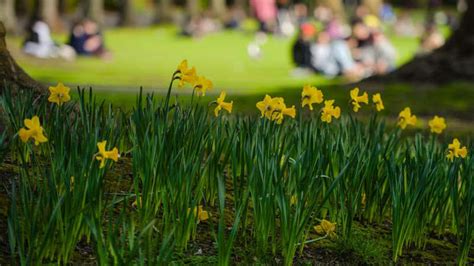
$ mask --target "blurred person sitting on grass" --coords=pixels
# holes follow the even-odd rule
[[[85,56],[95,56],[106,59],[110,59],[112,56],[110,52],[105,48],[104,39],[97,23],[90,19],[85,18],[81,21],[73,26],[69,39],[69,43],[74,49],[78,55]]]
[[[263,32],[268,33],[274,32],[276,23],[277,15],[277,8],[275,0],[250,0],[250,5],[255,16],[259,23],[259,31]]]
[[[210,12],[203,12],[203,13],[196,15],[186,17],[184,23],[182,23],[181,35],[189,37],[198,38],[220,31],[222,27],[217,20],[213,19],[209,13]]]
[[[395,65],[396,55],[395,49],[383,33],[381,29],[381,24],[377,17],[372,15],[368,15],[362,18],[357,18],[352,21],[352,34],[348,39],[348,44],[351,50],[353,59],[364,67],[364,76],[368,76],[376,74],[383,74],[393,70]]]
[[[422,36],[421,36],[419,49],[417,53],[419,55],[421,55],[429,53],[436,49],[437,49],[444,45],[445,41],[444,36],[440,33],[436,24],[434,23],[428,23]]]
[[[355,63],[351,56],[350,50],[344,40],[336,38],[333,39],[329,33],[325,30],[318,32],[316,26],[309,23],[305,23],[300,26],[299,36],[293,47],[293,61],[297,67],[292,74],[296,76],[302,76],[312,72],[319,73],[331,78],[337,76],[343,76],[351,80],[357,80],[361,78],[362,71],[359,65]]]
[[[68,60],[74,60],[76,55],[76,54],[73,48],[67,45],[60,45],[54,42],[51,36],[51,32],[49,27],[47,23],[38,17],[33,19],[27,29],[27,35],[22,48],[23,52],[29,55],[40,58],[62,58]]]

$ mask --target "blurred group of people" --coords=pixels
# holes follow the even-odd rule
[[[97,23],[89,19],[83,19],[73,24],[67,43],[61,44],[54,41],[52,37],[50,28],[46,22],[39,18],[34,18],[28,27],[26,37],[22,48],[23,52],[29,55],[40,58],[61,58],[67,60],[74,60],[78,56],[94,56],[104,58],[110,58],[111,54],[106,50],[103,37]]]
[[[306,21],[301,23],[299,29],[298,37],[293,46],[292,52],[293,56],[293,61],[297,67],[295,74],[307,73],[308,71],[320,73],[330,77],[342,75],[352,80],[357,80],[375,74],[383,74],[390,71],[394,68],[397,54],[395,49],[383,32],[382,28],[382,24],[378,16],[373,15],[360,8],[355,12],[356,16],[351,21],[349,26],[344,23],[343,19],[332,13],[331,10],[323,6],[318,6],[315,11],[316,21]]]

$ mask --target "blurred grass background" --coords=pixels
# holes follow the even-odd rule
[[[127,109],[132,106],[141,87],[147,92],[163,94],[169,83],[170,77],[179,62],[185,58],[197,68],[199,74],[204,75],[212,80],[215,87],[200,102],[205,103],[212,101],[221,90],[228,91],[228,99],[234,101],[234,108],[236,112],[251,114],[255,113],[255,103],[268,94],[285,97],[287,104],[299,104],[300,90],[304,84],[311,84],[323,90],[327,98],[335,98],[342,108],[348,110],[348,90],[353,88],[340,78],[328,79],[320,75],[313,75],[302,78],[291,75],[293,68],[290,55],[293,39],[269,36],[267,41],[262,47],[263,57],[257,60],[250,58],[247,53],[247,47],[254,39],[253,25],[247,25],[242,31],[224,31],[207,36],[201,39],[192,39],[179,36],[177,27],[171,26],[164,26],[149,28],[120,28],[108,30],[105,35],[108,48],[114,53],[113,59],[104,61],[96,58],[79,58],[72,63],[61,60],[46,60],[29,57],[21,53],[20,48],[22,39],[12,36],[8,40],[9,48],[15,58],[24,69],[37,80],[51,84],[62,82],[71,87],[93,88],[98,100],[106,99],[115,105]],[[424,85],[398,82],[387,84],[370,84],[361,89],[382,92],[386,107],[385,114],[394,117],[406,106],[410,106],[417,115],[428,118],[434,114],[446,116],[457,125],[453,128],[474,136],[474,91],[471,83],[457,82],[448,84]],[[418,37],[401,37],[387,33],[398,52],[398,66],[413,58],[419,45]],[[179,96],[179,100],[190,101],[190,90],[176,89],[173,94]],[[67,35],[55,35],[56,41],[63,42],[67,41]],[[443,33],[449,36],[449,29],[443,28]]]

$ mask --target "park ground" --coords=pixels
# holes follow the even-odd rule
[[[91,58],[79,58],[74,63],[57,60],[40,60],[23,55],[20,50],[21,38],[12,36],[8,40],[9,49],[17,61],[33,78],[48,84],[63,82],[70,87],[93,88],[99,100],[106,100],[126,110],[133,105],[141,87],[147,92],[162,94],[166,91],[171,75],[180,61],[185,58],[196,67],[199,73],[208,77],[214,82],[215,88],[199,101],[206,104],[214,99],[222,89],[227,91],[229,100],[234,100],[234,112],[258,115],[254,104],[266,94],[285,97],[285,103],[298,104],[302,85],[309,83],[322,89],[327,97],[336,99],[342,108],[349,109],[348,92],[353,86],[340,79],[327,79],[319,75],[303,78],[293,77],[290,50],[292,40],[270,36],[263,48],[263,57],[259,60],[250,59],[247,54],[247,45],[255,38],[252,30],[222,32],[196,40],[178,37],[176,27],[161,27],[137,29],[113,29],[106,32],[107,45],[114,55],[112,60],[107,61]],[[385,114],[394,120],[401,109],[408,105],[423,120],[417,127],[426,128],[426,120],[435,114],[447,117],[449,132],[469,136],[472,140],[474,136],[474,84],[462,81],[443,84],[411,84],[400,81],[395,83],[366,83],[362,88],[370,92],[382,92],[386,107]],[[298,264],[310,263],[315,260],[331,264],[371,263],[376,264],[391,263],[390,222],[378,227],[357,223],[353,240],[348,243],[341,241],[323,241],[305,249],[304,254]],[[443,261],[453,264],[455,260],[456,247],[451,235],[440,237],[434,236],[429,240],[424,251],[407,251],[401,259],[401,264],[410,263],[428,264]],[[178,254],[177,263],[203,264],[216,262],[212,241],[205,233],[186,254]],[[418,44],[417,37],[390,37],[399,52],[399,65],[411,60]],[[239,249],[237,244],[235,259],[238,264],[261,263],[247,250]],[[77,247],[76,261],[87,262],[88,247]],[[6,159],[4,177],[11,177],[16,173],[15,166]],[[8,206],[8,199],[4,190],[10,183],[0,186],[0,201],[2,206]],[[189,91],[177,89],[173,92],[183,101],[191,99]],[[8,253],[6,242],[0,244],[0,253]],[[55,39],[63,43],[67,36],[57,35]],[[0,208],[2,219],[7,215],[6,208]],[[125,162],[119,162],[119,167],[131,167]],[[267,261],[278,264],[279,258]],[[6,232],[6,223],[0,229]],[[120,180],[126,184],[129,180]]]
[[[320,75],[296,77],[291,74],[293,68],[290,55],[292,39],[270,36],[262,48],[263,56],[259,59],[251,59],[247,53],[247,47],[254,39],[253,25],[250,24],[239,31],[223,31],[197,40],[179,36],[176,28],[172,26],[165,26],[150,28],[124,28],[107,30],[105,35],[107,46],[113,53],[112,60],[102,60],[95,58],[79,58],[73,62],[52,59],[48,60],[32,58],[21,53],[21,37],[9,37],[8,42],[9,48],[17,61],[35,79],[50,84],[62,82],[71,87],[93,88],[99,100],[106,99],[116,106],[127,108],[133,105],[141,87],[146,92],[163,94],[168,86],[171,75],[180,61],[186,59],[197,68],[199,74],[204,75],[213,81],[215,87],[200,101],[205,102],[211,101],[223,90],[227,91],[229,99],[234,100],[234,111],[241,113],[256,113],[255,103],[266,94],[285,97],[291,105],[299,102],[299,92],[304,84],[311,84],[323,90],[326,95],[339,101],[346,101],[348,92],[353,86],[340,79],[328,79]],[[446,116],[450,124],[449,129],[462,134],[472,135],[474,124],[474,93],[473,84],[461,81],[444,84],[414,84],[401,82],[363,84],[361,88],[372,92],[381,91],[387,106],[386,114],[394,117],[406,106],[410,106],[420,117],[428,119],[434,114]],[[402,37],[387,33],[398,52],[398,65],[402,65],[413,58],[418,46],[418,37]],[[190,98],[189,90],[177,90],[173,93],[185,101]],[[55,35],[56,41],[63,42],[67,40],[67,34]]]

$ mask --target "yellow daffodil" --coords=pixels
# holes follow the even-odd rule
[[[261,111],[261,116],[276,122],[279,124],[281,124],[285,115],[290,117],[295,118],[296,114],[296,110],[294,106],[288,108],[284,102],[284,99],[281,97],[277,97],[273,98],[267,94],[264,99],[256,104],[257,108]]]
[[[211,89],[213,88],[213,84],[211,80],[208,79],[203,76],[199,76],[195,81],[194,85],[193,86],[196,91],[198,95],[205,96],[206,91]]]
[[[39,145],[41,143],[47,142],[48,140],[44,135],[43,130],[44,132],[43,127],[41,127],[40,121],[38,116],[34,116],[30,119],[25,119],[24,122],[25,128],[21,128],[18,133],[19,136],[22,141],[26,143],[30,138],[34,139],[35,143],[35,145]]]
[[[323,219],[319,225],[313,227],[318,234],[323,235],[329,236],[331,238],[335,238],[336,236],[336,223],[333,223],[325,219]]]
[[[132,203],[132,207],[136,208],[142,205],[142,197],[140,196],[138,197],[137,197],[135,201]]]
[[[354,89],[350,91],[351,102],[353,105],[353,110],[354,112],[358,112],[358,111],[361,107],[360,103],[363,103],[368,104],[368,96],[367,92],[365,92],[361,95],[359,97],[359,88],[354,88]]]
[[[265,95],[264,99],[256,104],[256,107],[260,110],[261,114],[261,117],[267,116],[265,117],[270,118],[273,110],[272,99],[272,97],[268,95]]]
[[[187,60],[184,60],[178,65],[176,73],[180,74],[179,79],[180,80],[178,84],[179,87],[183,87],[185,83],[193,84],[197,81],[197,76],[195,67],[193,67],[189,69]]]
[[[198,205],[200,206],[194,208],[194,215],[198,218],[198,222],[205,221],[209,219],[209,213],[205,210],[204,210],[202,205]]]
[[[377,111],[379,111],[379,112],[383,110],[384,110],[384,105],[382,100],[381,95],[380,93],[377,93],[372,96],[372,100],[373,102],[376,106]]]
[[[336,118],[337,120],[340,116],[341,109],[337,106],[335,107],[332,105],[334,104],[334,100],[326,100],[324,103],[325,105],[322,110],[321,119],[323,122],[330,123],[332,122],[332,117]]]
[[[314,110],[312,104],[316,103],[319,104],[323,102],[323,96],[324,98],[322,91],[314,87],[309,85],[305,85],[302,92],[302,108],[308,105],[310,110]]]
[[[233,105],[233,101],[229,102],[224,102],[226,96],[226,92],[222,91],[216,101],[217,105],[218,106],[214,109],[214,113],[216,117],[217,117],[221,109],[223,109],[230,113],[232,112]]]
[[[296,111],[295,106],[293,106],[289,108],[285,105],[283,98],[279,97],[273,99],[273,110],[272,114],[271,119],[277,122],[277,124],[281,124],[285,115],[290,117],[295,118],[296,114]]]
[[[447,158],[451,161],[455,160],[453,159],[456,158],[460,158],[458,157],[465,158],[467,155],[468,151],[465,145],[461,149],[461,144],[457,138],[454,138],[452,143],[448,145],[448,151]]]
[[[411,109],[408,107],[407,106],[404,110],[399,113],[398,122],[398,127],[399,125],[401,129],[404,129],[409,125],[415,126],[417,120],[416,116],[411,114]]]
[[[61,83],[58,83],[57,86],[53,87],[49,87],[50,95],[48,99],[49,102],[58,104],[60,106],[64,103],[70,101],[71,98],[69,94],[70,90],[70,88],[65,86]]]
[[[106,165],[105,164],[106,159],[110,159],[116,162],[117,162],[119,157],[120,157],[118,150],[116,147],[109,151],[106,151],[106,145],[107,141],[104,140],[104,141],[98,143],[97,146],[99,151],[95,158],[99,161],[100,161],[100,168],[102,168]]]
[[[429,124],[430,130],[432,133],[441,134],[447,126],[443,117],[434,116],[434,118],[433,119],[429,121]]]
[[[296,204],[298,200],[296,195],[292,195],[290,199],[290,206],[291,206]]]

